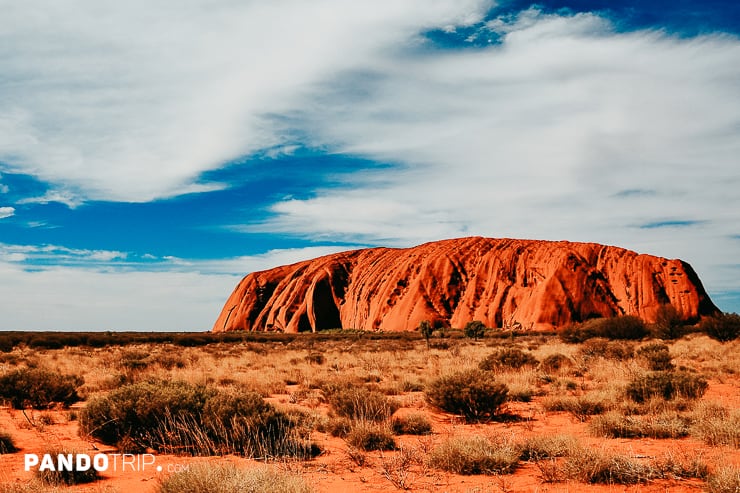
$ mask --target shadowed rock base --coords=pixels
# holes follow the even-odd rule
[[[393,331],[415,330],[421,320],[429,320],[440,326],[462,327],[470,320],[480,320],[491,328],[520,324],[524,328],[545,329],[591,318],[621,315],[634,315],[653,322],[660,305],[672,304],[687,320],[714,313],[718,310],[706,293],[698,277],[689,264],[599,244],[471,237],[433,242],[406,249],[373,248],[340,253],[247,275],[231,294],[213,328],[215,332],[232,330],[301,332],[334,328]]]

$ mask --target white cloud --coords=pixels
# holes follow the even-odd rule
[[[147,256],[146,262],[125,261],[128,256],[125,252],[79,250],[56,246],[44,246],[0,244],[0,311],[3,315],[0,325],[0,330],[130,330],[193,331],[210,330],[224,304],[241,277],[247,273],[296,262],[347,249],[336,247],[309,247],[301,249],[272,250],[263,254],[220,260],[192,260]]]
[[[246,2],[225,0],[209,2],[195,0],[150,2],[142,0],[102,4],[94,0],[73,0],[62,3],[49,0],[33,3],[1,1],[3,20],[0,42],[0,157],[17,172],[29,173],[85,199],[143,201],[204,189],[193,183],[201,173],[229,160],[255,151],[282,145],[283,138],[263,116],[284,113],[292,108],[311,84],[327,80],[340,72],[379,59],[426,28],[477,21],[488,6],[489,0],[374,0],[347,2],[340,0]]]
[[[15,208],[7,206],[3,206],[5,207],[0,207],[0,219],[1,219],[13,216],[15,213]]]
[[[19,265],[0,261],[0,275],[4,281],[0,285],[0,310],[4,314],[0,326],[2,330],[210,330],[226,298],[239,279],[235,276],[174,272],[103,272],[79,268],[63,267],[26,271]]]
[[[567,17],[529,12],[493,25],[504,37],[500,46],[411,58],[400,56],[366,68],[375,77],[352,79],[352,92],[337,83],[318,87],[313,100],[294,119],[306,121],[315,143],[343,152],[401,165],[378,180],[376,175],[357,175],[347,189],[322,190],[307,200],[288,199],[272,206],[275,216],[265,224],[251,225],[251,230],[278,231],[312,237],[408,245],[434,239],[472,234],[604,242],[668,257],[680,257],[694,264],[710,290],[716,285],[740,291],[740,279],[730,279],[725,266],[738,257],[738,242],[729,238],[740,230],[740,132],[740,40],[729,35],[682,39],[655,32],[615,33],[604,19],[589,14]],[[681,228],[639,228],[643,224],[666,221],[697,221],[696,226]],[[629,195],[628,190],[649,192]]]

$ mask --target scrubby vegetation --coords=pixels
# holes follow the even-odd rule
[[[14,453],[18,450],[13,440],[11,435],[4,431],[0,430],[0,454]]]
[[[431,451],[428,462],[431,467],[454,473],[466,475],[479,474],[497,474],[513,472],[520,460],[521,450],[519,446],[504,439],[493,440],[479,436],[455,437],[446,440]]]
[[[479,369],[487,371],[493,371],[507,369],[518,369],[527,366],[534,367],[540,363],[532,354],[523,351],[517,348],[502,348],[488,356],[479,363]]]
[[[8,400],[15,409],[23,409],[29,407],[36,409],[44,409],[58,403],[67,406],[81,399],[76,391],[84,382],[83,378],[77,375],[61,374],[55,371],[38,368],[23,368],[8,372],[0,376],[0,398]]]
[[[694,399],[701,397],[708,387],[708,382],[701,376],[685,371],[655,371],[638,376],[630,381],[626,389],[627,396],[635,402],[642,403],[653,397],[660,397],[669,400],[679,397]]]
[[[299,475],[283,472],[279,472],[271,468],[260,468],[245,470],[239,469],[233,466],[215,466],[205,465],[195,466],[186,471],[176,473],[162,480],[158,486],[157,493],[231,493],[235,492],[256,493],[311,493],[315,491]]]
[[[583,342],[589,339],[598,337],[603,338],[625,340],[638,340],[643,338],[648,335],[648,330],[646,324],[639,317],[628,315],[609,318],[602,318],[592,319],[582,323],[566,326],[559,330],[559,334],[562,340],[573,343],[578,343]]]
[[[294,435],[294,423],[287,415],[278,411],[257,393],[246,391],[236,391],[229,393],[205,386],[194,385],[184,382],[149,381],[124,386],[103,397],[91,400],[80,416],[80,433],[118,447],[125,452],[140,452],[150,448],[158,451],[207,455],[230,453],[253,457],[294,456],[310,456],[314,451],[312,446]]]
[[[86,470],[81,470],[74,467],[70,468],[57,468],[41,470],[40,467],[35,473],[36,477],[45,485],[62,486],[68,486],[89,483],[96,481],[100,478],[98,471],[91,467]],[[45,452],[56,458],[58,455],[63,454],[68,457],[70,465],[76,463],[77,451],[61,449],[52,449]]]
[[[506,385],[495,381],[489,374],[479,370],[469,370],[442,377],[430,383],[425,393],[428,402],[432,405],[448,412],[461,415],[468,420],[478,420],[493,417],[507,400],[508,390]]]
[[[664,489],[680,478],[699,478],[688,485],[697,489],[706,478],[708,491],[731,491],[738,477],[720,466],[740,461],[740,416],[736,409],[740,359],[737,340],[719,341],[700,332],[699,327],[681,327],[681,337],[639,340],[613,339],[602,334],[574,344],[554,335],[488,330],[483,341],[466,338],[462,329],[434,330],[428,347],[420,332],[397,335],[343,331],[320,334],[240,334],[231,342],[198,334],[162,344],[137,343],[99,347],[88,345],[50,349],[22,341],[0,354],[0,375],[55,367],[58,375],[78,374],[85,379],[74,391],[87,401],[68,411],[60,400],[34,409],[25,397],[23,413],[4,407],[0,429],[9,431],[23,448],[30,435],[55,439],[60,426],[81,426],[78,447],[94,440],[116,446],[119,451],[221,456],[226,458],[179,458],[194,471],[206,460],[211,469],[230,462],[239,469],[217,472],[202,485],[186,474],[161,475],[162,491],[217,491],[223,482],[230,491],[252,491],[232,477],[252,473],[253,458],[279,464],[266,470],[281,477],[269,480],[269,491],[280,491],[282,476],[294,481],[297,470],[311,481],[341,476],[346,489],[438,490],[441,477],[450,490],[484,488],[512,491],[526,490],[531,482],[604,485],[657,483],[636,488]],[[61,486],[37,486],[0,486],[0,492],[62,492]],[[554,435],[553,423],[566,424],[569,435]],[[487,478],[461,478],[458,474],[488,474]],[[318,444],[327,451],[319,460],[310,461],[320,450]],[[651,439],[648,453],[638,440]],[[656,326],[648,326],[651,337],[659,336]],[[110,479],[94,487],[104,492]],[[7,436],[0,433],[0,452]]]
[[[733,313],[721,313],[711,317],[705,318],[699,325],[699,330],[705,333],[711,337],[719,341],[725,342],[734,340],[740,337],[740,315]]]

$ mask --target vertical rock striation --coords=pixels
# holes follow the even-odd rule
[[[680,260],[670,260],[599,244],[471,237],[433,242],[406,249],[373,248],[340,253],[246,275],[231,294],[213,328],[214,332],[235,330],[303,332],[335,328],[394,331],[414,330],[424,318],[445,326],[461,327],[471,320],[480,320],[492,328],[518,323],[524,327],[549,328],[600,316],[635,315],[652,322],[660,305],[672,304],[687,320],[718,311],[690,265]]]

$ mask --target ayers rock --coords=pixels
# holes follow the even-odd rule
[[[472,237],[432,242],[408,249],[371,248],[339,253],[246,275],[231,294],[213,328],[214,332],[237,330],[301,332],[334,328],[394,331],[414,330],[424,318],[442,326],[462,327],[471,320],[479,320],[492,328],[519,321],[524,327],[550,328],[595,317],[608,317],[628,313],[653,322],[660,305],[671,304],[688,320],[717,312],[694,270],[685,262],[636,253],[625,249],[600,244]]]

